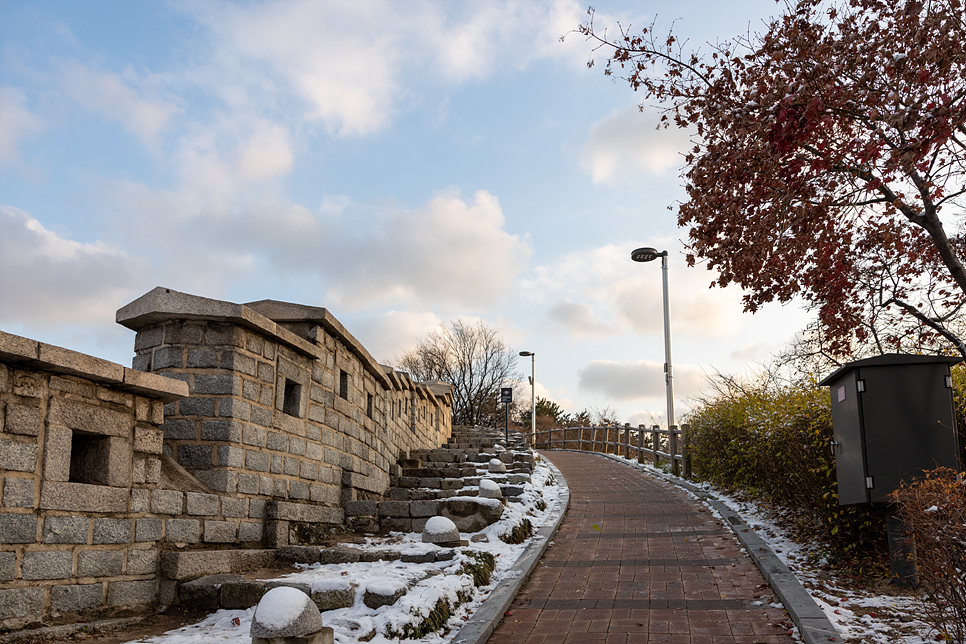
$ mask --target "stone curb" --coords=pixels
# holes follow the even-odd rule
[[[843,641],[841,635],[795,576],[765,542],[746,523],[743,518],[727,505],[708,492],[675,477],[650,470],[645,472],[687,490],[717,511],[742,544],[753,561],[779,598],[792,620],[796,625],[805,644],[823,644]],[[596,454],[630,466],[635,462],[614,455],[582,451],[582,453]],[[557,451],[579,451],[575,450],[552,450]]]
[[[558,528],[569,506],[570,494],[568,484],[560,471],[549,460],[545,459],[552,472],[557,485],[562,488],[562,493],[552,509],[550,522],[539,528],[518,559],[507,572],[505,577],[489,595],[455,637],[451,640],[451,644],[483,644],[497,627],[514,599],[545,552]]]

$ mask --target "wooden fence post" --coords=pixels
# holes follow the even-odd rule
[[[671,456],[671,462],[672,474],[676,476],[680,476],[681,467],[677,457],[678,451],[678,435],[676,432],[677,428],[676,424],[669,427],[669,452]]]
[[[682,451],[683,455],[683,477],[687,479],[691,479],[691,455],[689,429],[689,424],[682,424],[681,426],[683,447]]]
[[[625,423],[624,430],[624,458],[629,460],[630,456],[630,423]]]
[[[643,464],[644,462],[644,441],[645,427],[643,424],[639,424],[638,429],[638,452],[637,457],[638,463]]]
[[[661,429],[659,425],[654,425],[652,428],[652,457],[653,455],[652,463],[654,467],[658,467],[659,461],[658,452],[660,444],[660,435],[657,430]]]

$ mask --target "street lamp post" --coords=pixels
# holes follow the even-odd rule
[[[531,401],[532,405],[531,414],[531,446],[535,445],[535,353],[527,351],[522,351],[518,354],[522,357],[531,357],[531,367],[532,373],[530,378],[531,390]]]
[[[658,257],[662,257],[663,287],[664,325],[665,343],[665,364],[667,407],[668,431],[675,424],[674,415],[670,333],[668,293],[668,254],[667,250],[659,252],[655,248],[645,247],[634,250],[631,254],[632,260],[638,262],[650,262]]]

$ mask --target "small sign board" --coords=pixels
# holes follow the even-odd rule
[[[509,387],[502,387],[500,395],[500,403],[512,403],[512,396],[513,390]]]

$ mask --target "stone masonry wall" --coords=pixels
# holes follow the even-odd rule
[[[188,394],[184,383],[126,368],[116,364],[0,331],[0,563],[0,630],[70,620],[78,616],[111,616],[139,610],[155,601],[158,588],[159,543],[164,536],[163,525],[150,510],[156,502],[161,471],[163,404]]]
[[[269,547],[312,540],[319,528],[343,522],[342,503],[385,493],[397,459],[412,450],[439,446],[448,439],[451,395],[448,384],[414,384],[408,376],[378,364],[326,309],[269,301],[239,305],[158,288],[118,311],[118,322],[137,331],[134,367],[186,382],[191,396],[165,406],[164,447],[189,473],[215,493],[247,501],[247,519],[265,518],[263,541]],[[232,540],[243,543],[250,536],[237,533]]]
[[[382,496],[399,470],[396,460],[414,450],[439,447],[450,437],[451,386],[441,383],[420,383],[375,361],[326,309],[269,301],[240,305],[157,288],[118,311],[117,322],[136,330],[134,369],[0,331],[0,631],[141,612],[157,602],[168,603],[174,582],[162,576],[165,552],[186,549],[260,548],[312,542],[324,531],[344,522],[344,503]]]

